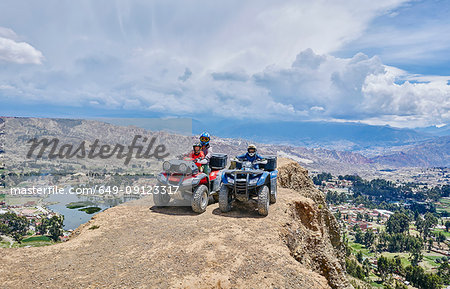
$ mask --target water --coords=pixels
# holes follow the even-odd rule
[[[87,222],[95,215],[106,209],[116,206],[122,203],[136,198],[134,197],[123,197],[112,199],[105,199],[91,195],[62,194],[52,194],[47,197],[44,201],[51,203],[56,203],[45,207],[64,216],[64,230],[74,230],[82,224]],[[74,209],[70,209],[65,206],[68,204],[74,202],[79,202],[82,201],[89,201],[93,203],[93,205],[88,207],[98,207],[102,210],[92,214],[88,214],[83,211],[79,211],[79,208]]]

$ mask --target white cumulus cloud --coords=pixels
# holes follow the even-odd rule
[[[20,42],[16,40],[17,36],[12,29],[0,27],[0,61],[4,61],[22,64],[41,64],[43,59],[42,53],[29,44],[25,42]]]

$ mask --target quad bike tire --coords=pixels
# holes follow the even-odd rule
[[[197,213],[201,213],[205,212],[209,202],[209,198],[208,189],[205,185],[200,185],[194,190],[193,195],[191,201],[191,206],[193,211]]]
[[[223,185],[220,190],[219,193],[219,208],[221,212],[226,213],[224,212],[229,212],[231,209],[230,190],[224,185]]]
[[[274,193],[270,193],[270,204],[275,204],[277,199],[277,194],[276,192]]]
[[[214,194],[210,194],[209,199],[209,204],[213,204],[218,202],[219,201],[219,197],[218,193]]]
[[[269,211],[270,195],[269,189],[267,186],[263,186],[258,189],[258,203],[257,201],[258,207],[258,211],[259,215],[263,216],[267,216]]]
[[[163,194],[159,193],[155,194],[153,194],[153,200],[155,205],[158,206],[167,206],[170,201],[171,198],[169,194],[167,193]]]

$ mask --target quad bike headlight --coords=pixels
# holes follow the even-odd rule
[[[171,165],[170,162],[166,161],[165,161],[162,166],[163,170],[166,171],[170,170]]]
[[[257,178],[253,178],[255,179],[250,179],[249,181],[249,185],[256,185],[258,180]]]
[[[230,177],[227,177],[228,184],[229,183],[234,183],[234,179]]]
[[[186,173],[188,169],[187,165],[183,163],[179,165],[179,169],[178,167],[180,173]]]

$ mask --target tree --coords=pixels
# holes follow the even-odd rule
[[[441,279],[444,283],[444,284],[448,284],[450,281],[450,267],[447,261],[443,261],[440,265],[438,269],[438,274]]]
[[[422,260],[423,256],[421,252],[422,248],[422,243],[416,240],[416,241],[412,243],[410,249],[409,248],[410,256],[410,261],[413,266],[417,266],[420,261]]]
[[[58,241],[59,237],[63,235],[64,229],[63,231],[63,226],[64,216],[56,216],[56,215],[49,218],[44,218],[41,220],[41,224],[36,227],[40,234],[44,235],[48,234],[54,241]]]
[[[0,215],[0,224],[1,224],[0,228],[1,232],[5,233],[13,237],[17,242],[21,243],[22,240],[24,235],[26,234],[29,224],[28,220],[25,217],[16,215],[17,214],[9,212],[4,214]]]
[[[397,212],[392,215],[391,215],[386,223],[386,228],[387,232],[391,234],[396,233],[401,233],[405,232],[409,230],[409,219],[407,215],[403,213],[402,213]]]
[[[57,216],[55,215],[50,218],[48,225],[48,231],[51,238],[55,241],[56,241],[60,238],[59,237],[63,235],[64,229],[63,231],[63,226],[64,216]]]
[[[372,246],[375,241],[375,235],[372,230],[367,230],[364,235],[364,246],[365,244],[366,248],[370,248]]]
[[[383,282],[386,281],[387,277],[391,272],[390,264],[389,260],[385,257],[384,256],[380,256],[377,261],[377,269]]]
[[[429,238],[428,241],[428,252],[430,252],[432,248],[433,244],[433,242],[432,238]]]
[[[446,231],[448,232],[450,228],[450,221],[446,221],[445,223]]]
[[[441,242],[444,242],[446,239],[445,235],[442,232],[438,232],[436,236],[436,240],[438,243],[439,247],[441,247]]]
[[[416,226],[421,233],[424,239],[425,240],[426,240],[430,233],[431,228],[437,225],[438,223],[438,219],[431,213],[426,213],[424,219],[420,218],[416,224]]]
[[[358,262],[362,264],[363,262],[363,255],[361,251],[358,251],[356,255],[356,260],[357,258]]]
[[[355,238],[355,242],[360,244],[364,244],[364,234],[358,226],[358,230],[356,231]]]

